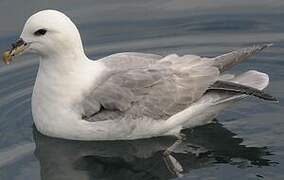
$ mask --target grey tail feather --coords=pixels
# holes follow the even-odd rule
[[[214,60],[214,65],[221,71],[219,72],[223,72],[229,69],[235,65],[240,63],[259,52],[266,48],[270,47],[274,44],[265,44],[261,45],[253,45],[255,46],[245,48],[227,53],[220,56],[215,57]]]
[[[274,97],[262,91],[255,88],[251,87],[236,83],[225,81],[217,81],[212,85],[211,85],[207,91],[220,91],[231,92],[239,94],[242,94],[251,95],[265,100],[278,102],[278,100]]]

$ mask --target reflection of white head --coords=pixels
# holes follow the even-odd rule
[[[28,19],[24,27],[21,37],[23,40],[29,44],[29,49],[28,47],[27,52],[31,52],[36,53],[43,57],[52,55],[56,56],[58,55],[62,55],[62,53],[67,54],[71,53],[77,56],[81,56],[84,55],[84,52],[79,32],[75,25],[67,16],[60,12],[55,10],[44,10],[35,14]]]

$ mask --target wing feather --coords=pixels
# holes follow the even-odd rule
[[[107,64],[110,74],[108,79],[93,91],[86,101],[96,104],[100,104],[105,110],[124,112],[124,114],[132,116],[147,117],[155,119],[166,119],[172,115],[186,108],[192,103],[199,99],[205,92],[209,86],[217,80],[219,75],[219,70],[198,56],[184,56],[180,57],[176,55],[171,55],[162,59],[137,67],[127,60],[131,68],[117,67],[112,70],[113,65],[110,60]],[[138,56],[136,56],[136,63],[140,60]]]

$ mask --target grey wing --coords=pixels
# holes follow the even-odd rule
[[[114,71],[105,82],[95,89],[86,100],[90,104],[89,108],[85,107],[83,109],[93,109],[92,115],[94,120],[102,120],[115,117],[122,117],[126,115],[134,117],[149,117],[155,119],[166,119],[176,113],[183,110],[202,96],[209,86],[217,80],[219,75],[219,70],[197,56],[187,56],[179,57],[176,55],[170,55],[154,63],[139,68],[135,68],[118,71]]]
[[[261,45],[257,45],[245,48],[244,48],[224,54],[220,56],[213,58],[214,64],[214,66],[219,67],[217,68],[221,71],[219,72],[223,72],[242,62],[246,60],[250,57],[256,54],[264,49],[269,47],[273,45],[271,44],[265,44]]]
[[[235,51],[213,58],[203,58],[193,55],[187,55],[180,57],[176,55],[170,55],[163,58],[158,55],[138,53],[121,53],[112,55],[105,58],[101,59],[106,67],[110,69],[110,73],[104,83],[89,94],[84,102],[83,108],[83,112],[89,116],[93,116],[95,120],[104,119],[108,118],[113,119],[127,115],[136,116],[147,116],[156,119],[164,119],[188,107],[205,93],[209,86],[218,80],[224,80],[231,77],[226,76],[218,77],[220,72],[227,70],[267,47],[272,46],[268,44],[250,47]]]
[[[158,61],[163,58],[162,56],[154,54],[143,53],[131,52],[126,52],[122,53],[117,53],[98,60],[101,61],[109,68],[117,71],[118,70],[125,70],[129,69],[145,67],[151,64],[155,64]]]

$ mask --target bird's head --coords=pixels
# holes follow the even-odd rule
[[[9,64],[12,58],[12,57],[25,53],[35,53],[43,57],[48,56],[59,56],[62,54],[75,53],[80,53],[84,54],[80,35],[78,30],[73,22],[64,14],[58,11],[54,10],[45,10],[38,12],[30,17],[25,24],[22,32],[18,41],[12,44],[11,50],[4,52],[3,59],[6,64]]]

